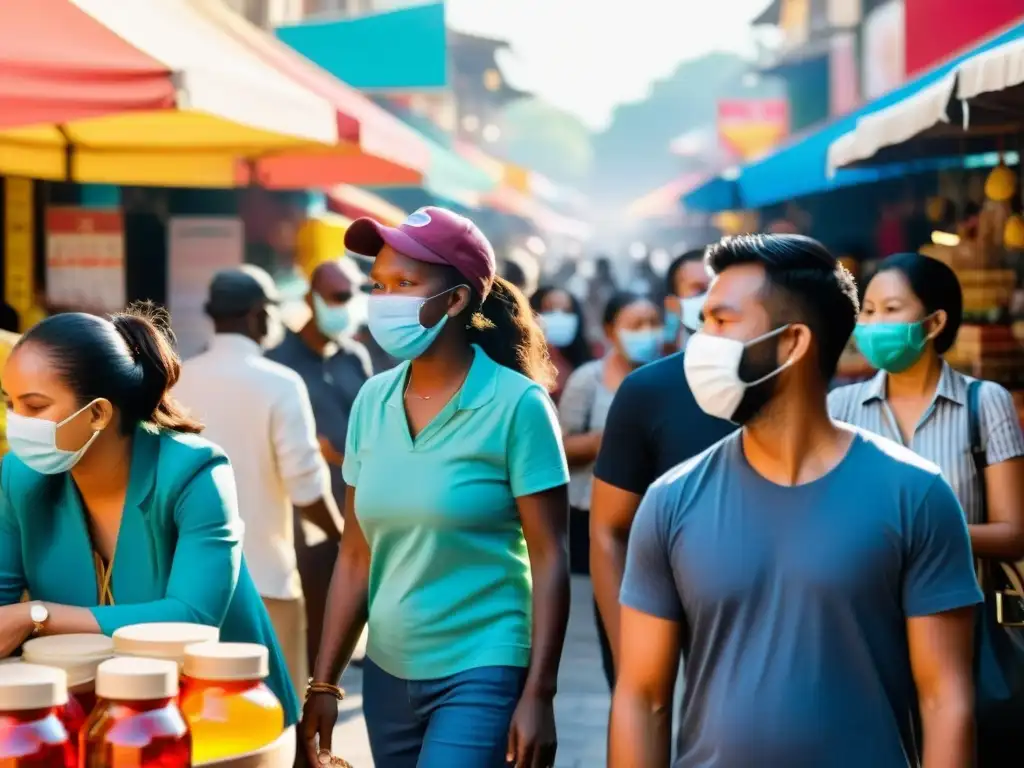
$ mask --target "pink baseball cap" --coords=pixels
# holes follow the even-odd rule
[[[369,218],[361,218],[353,222],[345,233],[345,248],[355,254],[375,258],[385,244],[401,254],[414,260],[431,264],[447,265],[455,268],[482,297],[486,297],[494,281],[496,270],[496,261],[492,246],[479,228],[469,219],[444,208],[434,207],[423,207],[411,214],[396,228],[389,227]]]

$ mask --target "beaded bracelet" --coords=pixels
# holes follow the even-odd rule
[[[311,677],[307,684],[306,698],[308,699],[311,694],[317,693],[328,694],[341,701],[345,698],[345,693],[343,689],[338,686],[323,682],[314,681]]]

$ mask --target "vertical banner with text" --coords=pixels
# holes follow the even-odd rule
[[[5,178],[4,183],[4,301],[19,314],[19,325],[24,331],[25,313],[35,304],[34,257],[34,201],[32,180],[21,178]]]
[[[167,295],[172,327],[176,337],[179,354],[184,358],[194,356],[205,348],[212,330],[204,310],[210,281],[218,271],[241,265],[244,259],[245,239],[243,224],[241,218],[224,216],[172,217],[168,227],[168,284]]]

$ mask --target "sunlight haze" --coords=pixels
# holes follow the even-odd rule
[[[619,3],[590,0],[447,0],[447,20],[453,29],[508,40],[514,49],[514,59],[501,62],[510,83],[580,116],[591,128],[602,129],[616,104],[643,98],[652,81],[670,74],[678,63],[714,50],[750,51],[749,21],[767,5],[767,0],[717,0],[710,9],[692,0],[629,0]]]

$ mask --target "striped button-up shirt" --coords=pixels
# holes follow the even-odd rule
[[[972,458],[968,413],[968,386],[972,379],[944,364],[933,400],[920,419],[909,442],[904,441],[893,413],[886,400],[886,372],[880,372],[870,380],[832,390],[827,401],[832,418],[867,430],[902,444],[939,466],[960,501],[970,523],[983,522],[985,517],[982,500],[982,478],[978,478]],[[993,382],[983,382],[979,392],[981,440],[989,466],[1024,455],[1024,436],[1012,397],[1006,389]]]

